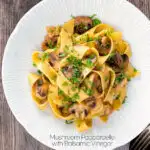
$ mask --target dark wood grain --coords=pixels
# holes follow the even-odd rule
[[[12,114],[5,99],[5,97],[3,93],[1,81],[0,83],[0,150],[50,150],[50,149],[36,141],[36,140],[32,138],[16,120]],[[26,12],[34,5],[40,1],[41,0],[0,0],[0,63],[2,63],[2,59],[5,45],[10,34],[14,28],[16,24],[23,15]],[[150,0],[128,0],[131,2],[140,9],[149,19],[150,17]],[[0,81],[1,79],[1,72],[0,74]]]

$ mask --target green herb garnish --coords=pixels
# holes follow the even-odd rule
[[[108,60],[112,59],[116,54],[115,52],[112,52],[109,56]]]
[[[74,19],[75,17],[75,15],[74,17],[71,13],[71,18]]]
[[[65,123],[67,124],[71,124],[75,121],[71,120],[66,120]]]
[[[116,77],[115,82],[117,84],[119,84],[125,77],[126,79],[126,75],[123,73],[120,74],[120,75]]]
[[[39,74],[41,74],[43,73],[39,70],[37,70],[38,75]]]
[[[75,91],[77,89],[75,88],[77,87],[73,86],[71,87],[72,91]]]
[[[131,78],[126,75],[128,82],[131,81]]]
[[[93,93],[92,89],[84,89],[84,91],[87,95],[92,96],[93,94]]]
[[[59,58],[62,58],[66,56],[66,54],[64,53],[59,53]]]
[[[35,68],[37,66],[36,63],[33,62],[32,64]]]
[[[58,94],[59,96],[64,95],[64,92],[60,89],[58,89]]]
[[[73,75],[72,76],[69,80],[73,83],[75,83],[75,84],[80,82],[79,78],[80,78],[82,71],[82,62],[79,58],[78,60],[75,56],[71,56],[67,58],[68,63],[72,66],[73,71]]]
[[[138,69],[134,68],[134,72],[137,72],[137,70]]]
[[[75,56],[71,56],[67,58],[67,61],[71,64],[73,64],[73,66],[78,67],[80,67],[82,64],[82,62],[79,58],[78,60]]]
[[[86,61],[86,66],[90,68],[93,67],[93,64],[90,58],[89,57]]]
[[[123,104],[125,104],[127,97],[128,96],[126,96],[122,103]]]
[[[42,58],[41,56],[42,61],[44,61],[49,58],[49,54],[47,53],[43,53]]]
[[[72,96],[71,100],[72,98],[72,102],[76,102],[76,100],[80,98],[78,93],[76,93]]]
[[[95,26],[102,23],[101,22],[98,18],[93,19],[93,23],[92,21],[93,26]]]
[[[93,38],[92,37],[88,37],[87,40],[87,42],[89,42],[93,41]]]
[[[97,15],[95,14],[94,14],[89,17],[92,19]]]
[[[91,59],[93,59],[97,56],[95,54],[91,54],[89,57]]]
[[[57,48],[56,47],[56,45],[51,41],[50,40],[47,44],[47,46],[51,49]]]

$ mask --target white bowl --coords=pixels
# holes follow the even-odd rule
[[[54,0],[44,0],[35,6],[27,13],[24,16],[19,22],[9,39],[4,53],[2,69],[2,78],[4,90],[8,103],[14,115],[17,119],[27,131],[30,134],[37,140],[50,147],[58,149],[84,149],[88,150],[101,149],[112,149],[122,145],[128,142],[137,136],[148,124],[150,120],[150,78],[150,24],[147,18],[135,7],[125,0]],[[128,90],[128,96],[127,101],[120,110],[114,113],[106,124],[103,123],[98,120],[94,120],[93,128],[87,132],[82,134],[77,132],[73,125],[67,125],[61,120],[54,117],[51,111],[42,112],[37,108],[32,100],[28,83],[27,76],[29,72],[34,70],[32,66],[31,55],[35,49],[40,49],[40,45],[45,35],[45,27],[48,25],[56,25],[61,24],[70,19],[71,14],[75,16],[80,15],[89,15],[96,14],[102,21],[111,25],[122,32],[125,40],[127,40],[130,44],[132,49],[133,55],[131,60],[134,66],[141,71],[140,77],[134,79],[129,83]],[[77,147],[70,146],[62,147],[61,144],[58,146],[54,146],[54,141],[58,141],[50,139],[50,134],[52,137],[55,133],[56,136],[62,135],[67,136],[90,136],[96,136],[94,137],[100,140],[90,140],[92,144],[86,144],[89,146],[75,146]],[[111,145],[106,145],[104,146],[102,142],[108,142],[108,139],[101,136],[107,136],[110,135],[114,138],[110,139]],[[102,145],[100,146],[91,145],[95,142],[101,142]],[[74,142],[80,142],[77,138]],[[60,142],[64,142],[61,139]],[[72,142],[68,139],[67,141]]]

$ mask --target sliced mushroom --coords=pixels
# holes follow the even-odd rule
[[[59,109],[59,110],[63,116],[68,116],[69,114],[68,109],[66,107],[62,106],[61,106],[57,108]]]
[[[94,84],[93,85],[97,90],[100,94],[101,93],[103,92],[102,87],[102,85],[100,77],[98,74],[95,74],[93,82]]]
[[[92,96],[88,97],[88,98],[84,100],[84,102],[86,105],[87,106],[91,108],[94,108],[96,105],[96,98],[93,96]]]
[[[95,46],[98,51],[100,56],[104,56],[109,54],[111,46],[111,40],[108,38],[110,37],[104,36],[103,37],[98,39],[97,41],[96,39]]]
[[[36,85],[36,89],[35,93],[36,97],[37,97],[41,100],[43,100],[47,98],[48,90],[49,86],[48,83],[43,83],[43,81],[42,80],[38,80],[36,84],[34,85]]]
[[[101,79],[99,75],[95,73],[91,73],[88,77],[87,80],[86,78],[84,82],[86,86],[88,89],[94,89],[92,88],[96,89],[99,93],[101,93],[103,92],[102,88]]]
[[[122,54],[123,62],[123,68],[125,71],[128,67],[129,62],[129,58],[125,53],[123,56]]]
[[[82,104],[74,104],[70,109],[69,107],[69,112],[72,114],[74,114],[76,118],[83,120],[87,117],[89,109],[88,111],[88,107]]]
[[[47,29],[48,33],[45,37],[45,38],[42,44],[42,49],[45,50],[49,49],[50,48],[54,48],[56,46],[59,35],[59,33],[57,29],[57,27],[52,26]]]
[[[108,59],[106,63],[113,68],[113,70],[117,73],[122,72],[122,70],[126,70],[128,66],[129,62],[129,59],[127,55],[126,54],[122,55],[119,54],[119,52],[115,52],[115,56],[114,54],[111,58]]]
[[[59,68],[59,57],[58,56],[55,52],[51,52],[49,55],[49,63],[57,72]]]
[[[66,66],[62,68],[62,70],[64,74],[68,79],[72,78],[74,70],[73,72],[73,66],[69,65],[71,66]]]
[[[74,29],[75,33],[82,34],[87,31],[91,28],[92,28],[92,19],[90,17],[84,16],[77,16],[79,17],[75,17],[75,28]]]

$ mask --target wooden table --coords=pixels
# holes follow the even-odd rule
[[[49,148],[41,144],[31,137],[25,130],[16,120],[12,114],[9,108],[4,95],[1,82],[0,83],[0,150],[50,150]],[[23,15],[33,6],[41,0],[0,0],[0,62],[2,62],[2,59],[5,45],[10,34],[13,30],[16,24]],[[149,18],[150,18],[150,0],[128,0],[131,2],[139,8],[140,8],[143,13]],[[0,81],[1,79],[1,72],[0,74]]]

